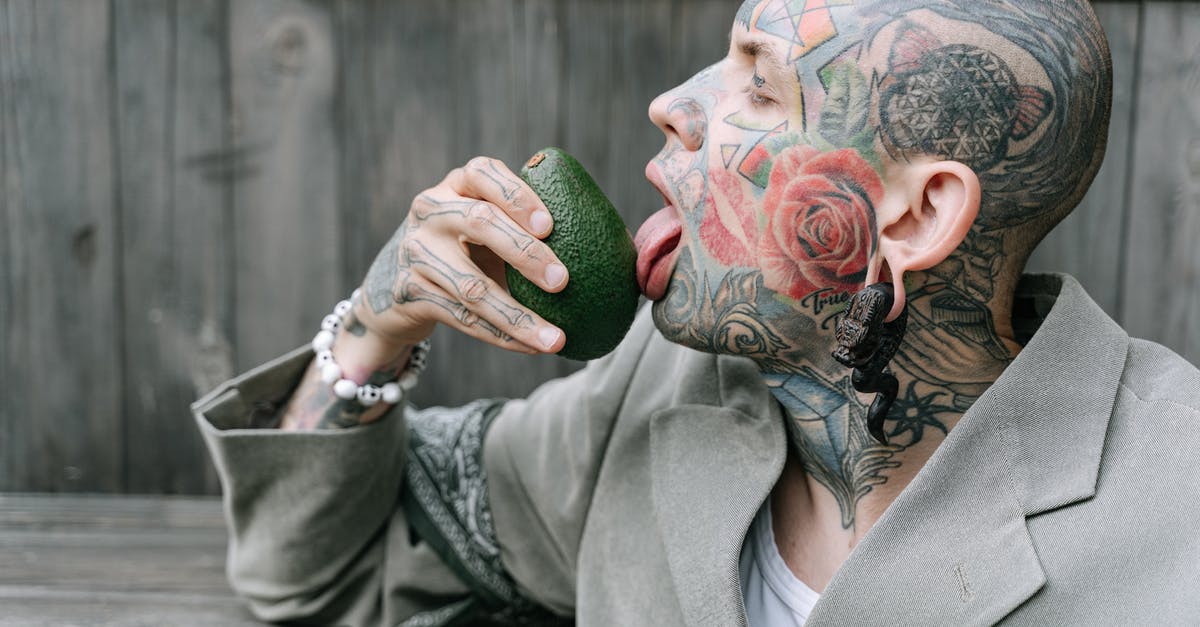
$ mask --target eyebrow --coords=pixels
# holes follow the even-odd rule
[[[742,41],[738,46],[739,50],[744,54],[753,58],[763,61],[767,69],[767,73],[775,77],[782,79],[788,76],[784,65],[779,57],[771,47],[763,42],[755,40]]]

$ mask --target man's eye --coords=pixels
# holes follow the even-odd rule
[[[748,96],[748,98],[752,105],[760,107],[771,106],[775,101],[754,88],[747,87],[744,91]]]
[[[752,105],[759,107],[769,106],[775,102],[772,98],[765,93],[767,91],[765,79],[758,74],[756,69],[751,76],[752,86],[748,86],[745,90]]]

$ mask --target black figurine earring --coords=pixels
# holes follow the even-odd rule
[[[878,393],[868,411],[867,421],[870,434],[882,444],[887,444],[887,437],[882,427],[898,391],[898,382],[887,366],[899,347],[906,329],[907,319],[907,304],[896,319],[890,322],[884,322],[895,302],[894,287],[888,283],[878,283],[866,287],[851,298],[846,315],[837,323],[836,334],[838,345],[832,356],[846,367],[853,368],[852,385],[860,393]]]

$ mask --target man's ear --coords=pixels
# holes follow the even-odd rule
[[[972,169],[962,163],[953,161],[905,164],[889,173],[889,192],[875,214],[880,231],[878,260],[874,260],[868,273],[868,284],[882,280],[892,282],[895,288],[895,303],[887,318],[893,320],[904,307],[906,297],[903,281],[904,272],[924,270],[936,266],[952,254],[965,239],[975,221],[980,208],[981,192],[978,177]]]

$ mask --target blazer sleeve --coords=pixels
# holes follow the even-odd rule
[[[573,613],[575,558],[604,449],[652,324],[644,311],[620,348],[571,377],[546,383],[525,400],[482,400],[457,408],[396,408],[370,425],[348,429],[297,433],[269,428],[269,418],[288,400],[313,355],[302,348],[225,383],[192,406],[221,480],[230,535],[227,574],[232,586],[261,620],[343,625],[450,624],[485,615],[498,622],[547,625]]]
[[[223,484],[224,507],[230,535],[226,573],[232,586],[259,619],[314,624],[364,625],[395,624],[404,618],[461,604],[470,592],[426,543],[411,541],[404,512],[396,507],[403,480],[407,434],[400,410],[369,425],[351,429],[302,433],[277,431],[267,423],[290,396],[313,356],[309,349],[299,349],[223,384],[193,405],[193,412]]]
[[[656,332],[648,307],[643,307],[626,338],[616,350],[573,375],[544,384],[525,399],[511,401],[503,406],[491,427],[484,445],[484,459],[502,562],[526,596],[562,615],[575,612],[577,560],[584,528],[600,471],[619,417],[639,404],[639,399],[630,399],[628,392]]]

